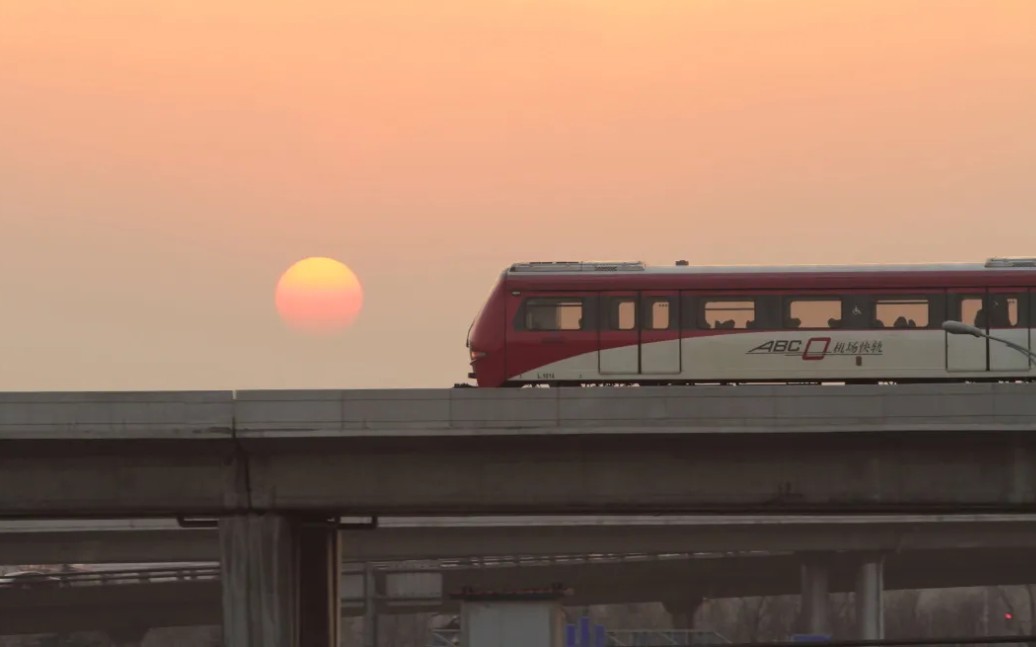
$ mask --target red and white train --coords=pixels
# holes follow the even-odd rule
[[[1031,350],[1036,322],[1036,258],[995,258],[979,264],[746,267],[693,267],[680,260],[675,266],[651,267],[639,262],[550,262],[516,263],[504,271],[471,328],[468,340],[473,377],[479,387],[542,385],[748,383],[843,383],[1035,380],[1036,372],[1022,352],[986,338],[946,333],[940,325],[947,320],[960,321]]]

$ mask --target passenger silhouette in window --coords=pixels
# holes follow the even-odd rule
[[[1005,299],[994,296],[991,300],[991,310],[989,320],[990,327],[1003,328],[1009,328],[1013,326],[1008,309],[1007,303]]]

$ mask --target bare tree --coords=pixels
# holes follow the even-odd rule
[[[889,592],[885,597],[884,611],[885,633],[887,638],[907,638],[919,636],[919,605],[921,592],[916,590]]]
[[[750,642],[758,642],[761,638],[761,632],[764,620],[767,616],[767,612],[772,600],[770,597],[757,597],[755,598],[743,598],[738,601],[737,616],[739,626],[743,627],[745,631],[744,640]]]
[[[593,622],[600,623],[611,629],[671,629],[671,622],[670,615],[661,603],[640,603],[633,604],[598,605],[586,608],[587,614]],[[582,615],[569,613],[569,617],[574,619]]]

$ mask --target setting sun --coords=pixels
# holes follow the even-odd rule
[[[345,264],[330,258],[322,257],[310,257],[297,262],[285,271],[278,282],[275,295],[276,307],[283,321],[291,327],[301,331],[315,333],[330,333],[343,330],[353,323],[361,311],[363,303],[363,290],[358,278]]]

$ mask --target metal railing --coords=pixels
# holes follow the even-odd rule
[[[221,570],[217,567],[206,567],[186,567],[97,571],[57,572],[43,572],[27,574],[0,575],[0,589],[48,587],[59,586],[63,587],[76,586],[133,584],[143,584],[203,580],[219,580]]]
[[[599,553],[544,555],[511,555],[464,557],[430,560],[418,560],[426,566],[417,567],[413,565],[417,560],[383,561],[373,562],[375,569],[389,571],[403,569],[409,572],[428,570],[436,571],[467,568],[489,568],[556,565],[606,564],[695,559],[725,558],[734,556],[773,555],[770,551],[743,551],[728,553],[711,552],[707,553]],[[345,567],[346,572],[362,569],[362,564],[352,564]]]
[[[631,647],[672,645],[683,647],[727,644],[729,642],[721,635],[713,631],[697,630],[666,630],[644,629],[632,629],[630,630],[617,630],[607,631],[605,635],[607,647]]]
[[[802,647],[804,642],[794,640],[732,643],[717,632],[697,630],[614,630],[606,632],[605,647],[670,647],[722,645],[726,647]],[[973,647],[977,645],[996,645],[1000,647],[1030,647],[1036,643],[1036,635],[1015,635],[1011,636],[971,636],[932,638],[910,638],[810,641],[810,644],[828,647]],[[431,632],[425,647],[461,647],[460,629],[438,629]]]
[[[528,555],[492,556],[431,560],[372,562],[374,570],[387,573],[437,573],[468,569],[507,568],[549,566],[614,564],[688,559],[693,556],[697,558],[720,558],[730,555],[721,553],[688,554],[608,553],[588,554]],[[24,588],[32,586],[73,586],[115,584],[140,584],[175,581],[206,580],[219,580],[221,575],[219,563],[214,562],[199,565],[107,570],[56,571],[33,573],[22,573],[12,576],[0,574],[0,588]],[[343,566],[343,574],[363,573],[363,563],[348,563]]]
[[[668,630],[646,629],[628,629],[626,630],[610,630],[605,632],[605,647],[656,647],[671,646],[678,647],[726,645],[730,642],[717,632],[704,630]],[[425,647],[459,647],[461,639],[461,629],[438,629],[431,632]]]

